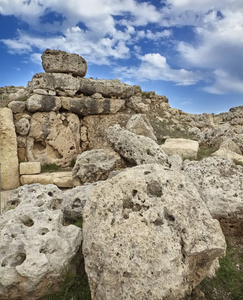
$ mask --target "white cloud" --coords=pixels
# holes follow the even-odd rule
[[[115,73],[118,74],[124,78],[136,78],[140,81],[151,80],[158,80],[171,81],[176,83],[176,85],[183,85],[183,86],[195,84],[202,79],[202,74],[194,72],[183,69],[174,69],[170,67],[167,63],[166,58],[158,53],[149,53],[143,56],[139,56],[141,63],[139,67],[123,67],[115,69]]]

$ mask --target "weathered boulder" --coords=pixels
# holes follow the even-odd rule
[[[171,169],[175,170],[179,171],[177,170],[182,170],[183,162],[183,161],[182,157],[178,154],[172,154],[174,155],[168,156],[168,164],[169,164]]]
[[[102,80],[87,78],[80,78],[80,87],[79,91],[85,95],[92,95],[96,93],[100,93],[102,96],[107,97],[113,97],[126,99],[141,91],[141,88],[138,86],[131,86],[127,84],[123,83],[121,83],[119,79],[110,80],[102,79]]]
[[[62,98],[62,106],[63,108],[81,116],[93,115],[104,114],[114,114],[116,113],[123,108],[124,108],[125,102],[124,100],[116,99],[107,99],[103,98],[99,99],[94,99],[90,97],[77,98],[63,97]]]
[[[27,140],[27,155],[28,161],[38,161],[42,164],[47,164],[54,163],[63,167],[69,167],[72,160],[76,158],[77,155],[81,153],[80,144],[80,121],[77,115],[70,113],[42,112],[44,113],[33,113],[31,120],[31,128]]]
[[[104,180],[108,178],[110,172],[117,168],[121,167],[121,158],[117,153],[112,150],[108,149],[94,149],[92,150],[83,152],[83,153],[77,156],[76,162],[74,167],[72,171],[73,181],[75,186],[83,184],[87,182],[95,182],[100,180]]]
[[[83,77],[86,75],[87,69],[87,64],[84,58],[76,54],[71,54],[63,51],[57,50],[53,50],[47,49],[43,54],[41,58],[42,58],[42,65],[45,72],[50,73],[67,73]]]
[[[81,245],[82,239],[82,234],[81,229],[73,225],[63,226],[63,214],[60,208],[61,203],[63,199],[63,194],[58,188],[52,185],[46,186],[36,184],[17,188],[8,198],[5,213],[1,216],[0,223],[1,230],[0,235],[0,298],[3,300],[15,300],[20,299],[33,300],[45,295],[50,290],[55,290],[62,279],[64,269],[69,270],[76,267],[72,264],[76,257]]]
[[[166,166],[167,156],[165,153],[155,141],[147,137],[139,135],[124,129],[119,126],[121,125],[115,125],[110,127],[106,130],[106,134],[107,138],[112,145],[116,152],[117,152],[123,157],[131,163],[135,165],[150,163],[158,163]]]
[[[213,156],[218,156],[228,159],[232,159],[234,162],[243,163],[243,156],[236,153],[237,152],[232,151],[229,149],[224,147],[220,147],[220,149],[219,149],[210,155]]]
[[[157,141],[157,139],[154,133],[153,128],[150,123],[146,115],[136,114],[134,115],[132,115],[128,122],[126,126],[127,129],[136,134],[146,136],[156,141]]]
[[[31,96],[30,96],[26,102],[28,111],[33,112],[38,112],[36,111],[45,112],[56,111],[60,110],[61,106],[61,99],[58,97],[46,95],[42,95],[34,94]]]
[[[84,206],[95,186],[102,183],[103,182],[99,182],[91,184],[91,183],[76,187],[68,190],[63,193],[63,201],[61,205],[61,208],[64,214],[65,223],[67,224],[71,222],[74,222],[78,220],[82,219],[82,213]]]
[[[26,108],[26,104],[25,101],[11,101],[8,105],[8,106],[12,111],[14,113],[20,113],[24,112],[25,108]]]
[[[220,148],[227,149],[232,151],[240,155],[242,155],[242,153],[238,145],[229,138],[225,138],[225,140],[224,138],[220,145]]]
[[[202,161],[184,161],[184,171],[190,176],[192,181],[195,185],[213,217],[218,219],[225,234],[228,235],[242,235],[243,231],[243,167],[235,165],[232,160],[231,160],[216,156],[203,159]]]
[[[20,181],[22,185],[30,184],[39,183],[43,185],[53,184],[61,188],[72,188],[73,186],[72,173],[71,171],[63,171],[61,172],[55,172],[47,173],[49,172],[39,174],[31,175],[23,175],[20,177]]]
[[[19,135],[24,136],[26,136],[29,132],[30,128],[30,124],[29,120],[25,118],[21,118],[15,125],[16,131]]]
[[[12,111],[8,108],[0,108],[0,152],[1,174],[1,189],[11,189],[15,188],[19,186],[19,171],[18,167],[17,144],[17,139],[14,126],[13,119],[13,115]]]
[[[141,94],[142,93],[135,95],[134,95],[129,98],[126,102],[127,107],[128,107],[133,110],[137,113],[145,113],[149,111],[149,105],[145,103],[144,104],[143,98]]]
[[[191,158],[196,159],[197,157],[197,153],[199,148],[199,144],[197,141],[186,139],[179,138],[173,139],[175,138],[169,138],[171,139],[166,139],[165,143],[161,145],[161,147],[164,151],[165,153],[169,155],[178,154],[185,158]]]
[[[33,174],[39,174],[41,171],[41,166],[40,162],[21,162],[20,165],[20,175],[23,175],[28,174],[26,175]]]
[[[225,240],[217,220],[213,220],[209,212],[190,179],[181,172],[169,170],[159,165],[144,165],[124,170],[119,174],[93,189],[83,210],[83,253],[92,296],[94,300],[134,299],[138,300],[147,299],[159,300],[164,299],[176,300],[183,299],[205,277],[217,257],[223,255],[225,250]]]

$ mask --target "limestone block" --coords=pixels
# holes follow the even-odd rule
[[[191,140],[187,139],[183,139],[177,138],[179,139],[175,139],[169,138],[171,139],[166,139],[165,143],[161,145],[161,148],[169,155],[178,154],[185,158],[191,158],[195,159],[197,158],[197,154],[199,147],[199,143],[196,141]]]
[[[84,58],[76,54],[71,54],[63,51],[57,50],[53,50],[47,49],[43,54],[41,58],[42,58],[42,65],[44,70],[48,73],[67,73],[83,77],[86,75],[87,68],[87,64]]]
[[[19,186],[19,169],[18,165],[17,146],[17,139],[14,126],[13,119],[13,114],[10,108],[0,108],[0,152],[1,174],[1,189],[11,189],[15,188]]]
[[[139,300],[146,299],[166,299],[175,300],[184,299],[201,281],[205,277],[217,258],[225,253],[226,246],[224,236],[217,221],[212,218],[205,204],[200,197],[197,190],[189,178],[182,172],[170,170],[159,165],[145,165],[127,169],[93,189],[83,209],[83,251],[86,271],[88,276],[91,292],[91,298],[96,300],[133,299]]]
[[[127,129],[136,134],[146,136],[156,141],[157,141],[157,139],[154,133],[153,128],[150,123],[146,115],[137,114],[132,116],[131,117],[126,126]]]
[[[117,168],[121,168],[121,158],[117,153],[112,150],[108,149],[94,149],[92,150],[83,152],[83,153],[77,156],[76,162],[74,167],[72,171],[73,180],[75,186],[83,184],[89,182],[95,182],[101,180],[106,180],[108,177],[110,172]]]
[[[51,90],[39,89],[34,89],[33,92],[34,94],[45,95],[56,96],[56,92]]]
[[[54,163],[63,167],[69,167],[72,160],[77,158],[75,157],[81,153],[80,142],[80,121],[77,115],[70,113],[43,112],[43,113],[38,112],[32,115],[31,122],[31,128],[27,140],[27,153],[28,161],[38,161],[42,164],[47,164]]]
[[[42,95],[34,94],[28,98],[27,103],[27,107],[28,111],[33,112],[39,111],[42,112],[58,111],[61,107],[61,99],[58,97],[46,95]]]
[[[24,136],[26,136],[29,132],[30,128],[30,124],[29,120],[25,118],[21,118],[15,125],[16,131],[19,135]]]
[[[73,186],[72,173],[71,171],[67,171],[65,172],[45,173],[43,173],[35,175],[21,175],[20,180],[22,185],[28,184],[39,183],[43,185],[54,184],[59,187],[62,188],[72,188]]]
[[[106,135],[112,146],[119,154],[131,163],[135,165],[150,163],[158,163],[166,166],[167,156],[165,153],[155,141],[147,137],[139,135],[134,134],[134,133],[127,130],[121,128],[120,125],[115,125],[110,127],[106,131]]]
[[[131,86],[127,84],[123,83],[121,83],[119,79],[109,80],[104,79],[100,80],[88,78],[81,78],[80,81],[80,87],[79,91],[85,95],[92,95],[96,93],[100,93],[103,97],[113,97],[126,99],[132,96],[136,93],[141,92],[141,88],[137,86]]]
[[[0,224],[1,231],[0,236],[0,298],[3,300],[13,300],[22,299],[29,300],[38,299],[46,295],[48,291],[57,289],[59,283],[63,278],[63,272],[66,270],[73,272],[79,264],[78,254],[80,250],[82,239],[82,234],[81,229],[73,225],[63,226],[63,211],[60,209],[63,198],[63,194],[58,188],[53,185],[43,186],[39,184],[22,186],[11,193],[7,200],[5,213],[1,215]]]
[[[23,175],[28,174],[26,175],[33,174],[39,174],[41,171],[41,166],[40,162],[23,162],[21,163],[20,164],[20,175]]]
[[[114,114],[116,113],[123,108],[124,108],[125,102],[124,100],[116,99],[104,99],[106,98],[98,99],[94,99],[90,97],[77,98],[63,97],[62,98],[62,106],[63,108],[81,116],[93,115],[104,114]]]
[[[26,103],[23,101],[11,101],[8,105],[8,106],[12,111],[14,113],[20,113],[24,112],[24,111],[26,107]]]
[[[224,158],[231,159],[236,162],[241,163],[243,163],[243,155],[240,155],[235,152],[234,152],[229,149],[223,147],[219,149],[215,152],[210,155],[213,156],[219,156]]]
[[[120,124],[123,127],[125,127],[131,115],[128,114],[118,113],[114,115],[96,115],[84,117],[83,121],[83,125],[87,128],[87,134],[89,145],[89,149],[111,148],[112,148],[110,144],[107,140],[105,134],[105,130],[112,126],[116,124]]]
[[[200,161],[190,161],[188,160],[184,161],[183,169],[188,174],[195,185],[213,217],[219,220],[223,230],[226,235],[242,235],[243,229],[243,213],[242,215],[243,207],[243,167],[236,166],[232,160],[227,159],[217,156],[206,158]]]

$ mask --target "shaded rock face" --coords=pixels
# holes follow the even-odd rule
[[[59,282],[62,278],[64,266],[68,269],[72,268],[71,262],[76,256],[80,248],[82,239],[82,234],[81,229],[73,225],[63,226],[63,214],[60,208],[63,197],[62,192],[55,185],[42,186],[38,184],[18,188],[8,197],[7,204],[7,211],[1,216],[0,223],[1,232],[0,233],[0,298],[6,300],[24,299],[29,300],[36,299],[46,294],[48,290],[52,290],[57,288]]]
[[[76,54],[71,54],[63,51],[57,50],[53,50],[47,49],[43,54],[41,58],[42,58],[42,64],[45,71],[45,72],[50,73],[70,73],[70,74],[78,76],[83,77],[86,75],[87,69],[87,64],[84,58]]]
[[[58,97],[46,95],[41,95],[35,94],[31,96],[30,96],[26,103],[28,111],[33,112],[39,111],[42,112],[58,111],[61,107],[61,99]]]
[[[79,155],[78,156],[74,167],[72,173],[73,177],[74,185],[79,185],[83,184],[87,182],[94,182],[100,180],[104,180],[108,178],[110,172],[117,168],[121,167],[121,159],[119,155],[115,152],[111,150],[107,149],[93,149],[95,150],[86,151]]]
[[[1,173],[1,189],[11,189],[15,188],[19,186],[19,173],[18,167],[17,144],[17,139],[14,125],[13,120],[13,116],[12,111],[8,108],[1,108],[0,111],[0,151]]]
[[[167,156],[165,153],[155,141],[147,137],[136,134],[127,130],[121,128],[120,125],[115,125],[110,127],[106,130],[106,134],[107,138],[116,152],[117,152],[131,163],[137,165],[149,163],[159,163],[165,166],[167,161]]]
[[[220,221],[221,227],[226,235],[242,235],[243,231],[243,167],[235,165],[232,160],[230,160],[220,157],[212,157],[206,158],[199,162],[193,161],[184,161],[184,171],[188,174],[198,190],[202,198],[206,204],[212,216]]]
[[[183,299],[206,275],[217,257],[224,254],[225,248],[225,240],[217,220],[213,219],[193,184],[182,172],[169,170],[159,165],[143,165],[126,170],[93,189],[83,211],[83,233],[84,237],[83,248],[86,270],[88,276],[93,300],[112,300],[116,299],[137,300],[148,299],[158,300],[165,299],[176,300]]]
[[[52,112],[48,113],[37,113],[33,114],[30,122],[31,126],[29,134],[27,138],[27,155],[28,161],[39,161],[43,164],[55,163],[60,166],[65,167],[70,166],[70,162],[81,152],[80,147],[80,121],[77,115],[70,113],[61,113]]]

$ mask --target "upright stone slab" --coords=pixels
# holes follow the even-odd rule
[[[17,139],[14,126],[13,119],[13,115],[11,109],[7,108],[2,108],[0,111],[0,152],[1,174],[1,189],[13,189],[19,186],[19,171],[18,167],[17,144]]]

